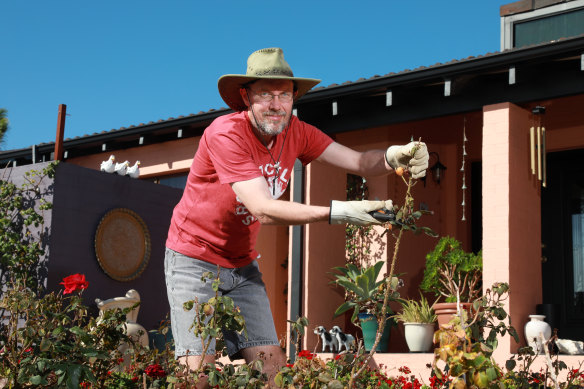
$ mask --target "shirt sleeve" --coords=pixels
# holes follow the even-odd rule
[[[303,165],[306,165],[315,159],[319,157],[330,144],[333,143],[333,139],[329,136],[317,128],[307,123],[299,121],[303,135],[303,148],[299,154],[299,158]]]
[[[257,165],[254,161],[244,139],[233,132],[212,132],[207,138],[209,153],[209,157],[213,164],[220,182],[224,184],[252,179],[262,175]]]

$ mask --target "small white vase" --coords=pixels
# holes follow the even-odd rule
[[[528,346],[530,346],[536,354],[545,354],[544,345],[542,342],[540,334],[543,334],[545,340],[547,341],[551,336],[551,327],[548,323],[544,321],[546,315],[529,315],[530,319],[531,320],[526,323],[524,331]]]
[[[433,344],[434,323],[404,323],[404,331],[406,342],[411,353],[412,352],[428,352]]]

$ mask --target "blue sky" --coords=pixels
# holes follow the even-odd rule
[[[92,2],[80,0],[32,0],[28,1],[3,1],[1,5],[0,107],[8,110],[10,126],[0,150],[18,149],[55,141],[58,105],[67,104],[65,139],[225,107],[217,91],[217,80],[222,74],[244,74],[248,55],[255,50],[266,47],[281,47],[296,76],[322,78],[321,87],[336,84],[493,52],[500,51],[500,6],[513,1],[490,0],[474,1],[386,0],[382,1],[300,0],[285,2],[262,1],[126,0]]]

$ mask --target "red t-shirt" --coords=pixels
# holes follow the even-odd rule
[[[205,131],[191,166],[183,196],[173,211],[166,247],[188,256],[229,268],[242,267],[252,262],[258,255],[254,248],[260,225],[258,221],[237,198],[229,183],[249,180],[261,176],[265,177],[273,197],[277,199],[284,193],[288,185],[296,158],[306,165],[319,156],[334,141],[315,127],[301,121],[293,115],[286,136],[286,130],[277,136],[274,144],[271,149],[272,156],[277,162],[281,149],[280,164],[280,173],[274,187],[275,170],[273,161],[265,146],[254,134],[246,111],[217,117]]]

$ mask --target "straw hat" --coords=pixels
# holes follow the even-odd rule
[[[242,111],[247,109],[239,91],[244,85],[256,80],[263,79],[281,79],[293,81],[297,92],[296,98],[297,100],[321,81],[316,79],[294,77],[292,70],[284,58],[282,49],[278,48],[266,48],[254,52],[248,57],[246,75],[242,75],[230,74],[221,76],[218,81],[218,87],[220,95],[230,108],[236,111]]]

